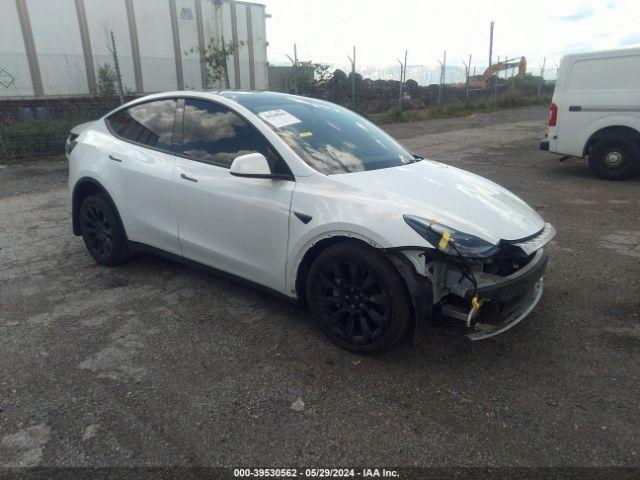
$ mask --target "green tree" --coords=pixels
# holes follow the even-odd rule
[[[238,42],[238,44],[224,44],[215,38],[211,38],[205,48],[193,47],[186,51],[185,55],[196,52],[200,54],[201,61],[206,67],[206,83],[205,88],[215,88],[215,83],[224,78],[226,64],[228,57],[234,54],[240,47],[244,45],[244,42]]]
[[[329,65],[310,62],[312,61],[300,61],[298,64],[298,92],[303,95],[308,95],[321,98],[325,98],[328,90],[328,83],[332,75],[329,69]]]
[[[110,65],[105,63],[97,68],[97,90],[99,95],[105,97],[112,97],[116,95],[116,75],[114,69]]]

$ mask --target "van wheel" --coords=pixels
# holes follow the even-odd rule
[[[345,349],[362,354],[372,354],[381,352],[390,348],[403,338],[412,320],[412,307],[405,283],[395,267],[385,256],[371,247],[355,241],[344,241],[331,246],[322,252],[313,263],[307,276],[306,293],[309,308],[320,328],[333,342]]]
[[[589,166],[592,172],[598,177],[611,180],[620,180],[628,178],[638,173],[640,169],[640,149],[634,141],[628,139],[621,138],[617,139],[602,139],[597,141],[592,147],[589,156]]]

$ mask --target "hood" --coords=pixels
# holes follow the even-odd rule
[[[544,221],[535,211],[519,198],[504,188],[484,178],[466,171],[440,163],[428,160],[397,167],[347,174],[331,175],[331,179],[369,192],[406,210],[399,213],[422,216],[458,230],[475,235],[495,244],[500,240],[518,240],[532,236],[543,229]]]

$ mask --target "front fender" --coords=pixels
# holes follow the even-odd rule
[[[354,231],[351,225],[339,224],[334,225],[326,225],[321,228],[317,228],[312,230],[302,237],[289,247],[289,252],[286,264],[287,290],[293,295],[297,295],[296,286],[297,275],[301,263],[308,252],[316,245],[324,240],[339,237],[356,239],[364,242],[376,248],[384,248],[389,244],[376,233],[363,228],[358,229],[361,231]]]
[[[406,211],[403,204],[394,203],[357,188],[337,182],[319,174],[308,177],[297,178],[292,200],[289,230],[289,241],[286,268],[285,284],[290,295],[296,296],[296,279],[299,267],[307,252],[319,242],[330,238],[341,237],[358,239],[376,248],[390,248],[410,245],[429,248],[430,244],[405,223],[403,216]],[[302,215],[304,221],[297,215]]]

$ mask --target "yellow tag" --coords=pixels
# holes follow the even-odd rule
[[[474,296],[471,301],[471,304],[473,308],[478,309],[480,306],[480,302],[479,304],[478,297],[476,296]]]
[[[305,132],[301,132],[299,133],[299,137],[303,138],[312,136],[313,135],[312,132],[307,131]]]
[[[450,234],[448,231],[444,231],[440,240],[439,245],[439,249],[444,251],[447,247],[450,239]]]
[[[430,219],[429,221],[429,225],[431,226],[436,223],[435,219]]]

